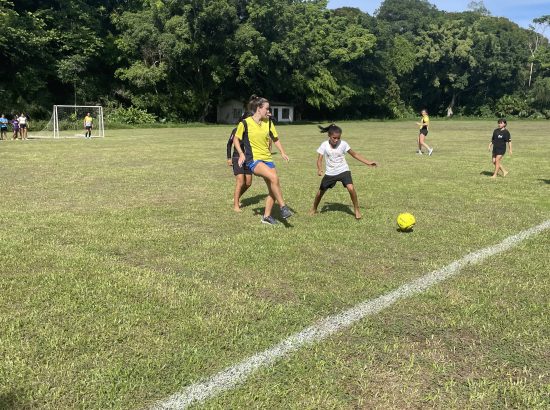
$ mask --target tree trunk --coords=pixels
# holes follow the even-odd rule
[[[453,93],[451,101],[448,107],[447,108],[447,116],[448,118],[452,117],[453,113],[453,108],[455,104],[456,99],[456,95],[457,94]]]

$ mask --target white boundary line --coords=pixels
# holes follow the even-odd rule
[[[487,247],[467,255],[438,270],[433,271],[394,290],[377,298],[365,301],[347,310],[319,321],[315,324],[291,336],[269,349],[254,355],[233,366],[229,367],[204,381],[187,386],[181,391],[154,405],[151,409],[184,409],[190,405],[202,402],[236,386],[244,381],[257,370],[268,365],[306,345],[320,341],[337,332],[348,327],[366,317],[377,313],[390,306],[399,300],[418,294],[443,281],[457,274],[464,266],[476,264],[484,261],[490,257],[503,252],[513,247],[532,236],[536,235],[550,228],[550,219],[538,225],[530,228],[507,238],[495,245]]]

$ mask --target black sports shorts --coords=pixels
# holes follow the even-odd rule
[[[420,128],[419,134],[421,134],[425,136],[429,135],[428,134],[428,129],[426,128],[422,128],[421,130]]]
[[[343,186],[346,186],[353,183],[351,173],[350,171],[346,171],[342,173],[337,175],[325,175],[322,180],[319,189],[322,191],[326,191],[326,190],[335,186],[337,182],[341,182]]]
[[[253,173],[244,163],[243,166],[239,166],[238,161],[239,157],[233,157],[232,160],[232,164],[234,175],[238,175],[243,174],[248,175],[252,175]]]
[[[506,151],[506,146],[501,147],[497,146],[493,146],[493,151],[492,149],[493,156],[500,155],[504,155]]]

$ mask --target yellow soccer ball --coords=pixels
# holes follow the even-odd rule
[[[400,213],[397,218],[397,222],[398,226],[401,231],[411,231],[414,226],[416,222],[415,218],[412,214],[408,213]]]

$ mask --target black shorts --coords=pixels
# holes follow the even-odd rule
[[[506,151],[506,146],[501,147],[497,146],[493,146],[493,148],[492,152],[493,156],[500,155],[504,155]]]
[[[350,171],[347,171],[337,175],[325,175],[322,180],[319,188],[321,191],[325,191],[330,188],[333,188],[337,182],[342,182],[343,187],[353,183],[351,173]]]
[[[7,132],[8,128],[6,127],[0,127],[0,131],[3,132]]]
[[[244,163],[243,166],[239,166],[238,161],[239,157],[233,157],[232,160],[232,164],[234,175],[239,175],[243,174],[246,175],[252,175],[253,173]]]
[[[27,127],[27,125],[25,124],[20,124],[20,129],[26,129]]]
[[[428,134],[428,129],[426,128],[422,128],[421,130],[420,128],[419,134],[421,134],[425,136],[429,135]]]
[[[85,126],[86,131],[87,130],[91,130],[92,128],[92,126]]]

